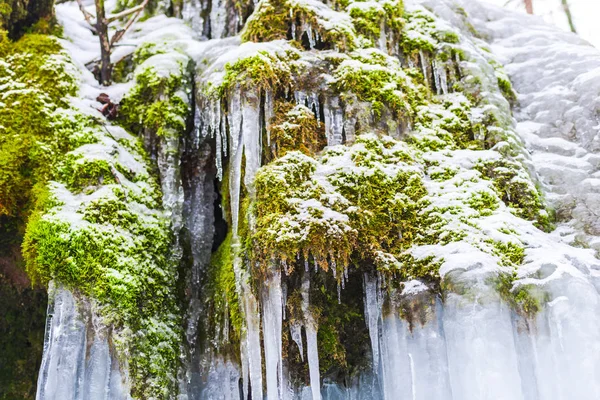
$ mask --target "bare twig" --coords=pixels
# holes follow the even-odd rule
[[[533,0],[524,0],[525,7],[528,14],[532,14],[534,13],[533,8]]]
[[[563,9],[567,17],[568,22],[570,27],[570,29],[573,33],[577,33],[572,16],[569,5],[568,0],[561,0]]]
[[[104,85],[109,85],[111,81],[112,69],[113,64],[110,59],[111,53],[116,43],[123,38],[125,34],[148,4],[150,0],[144,0],[138,5],[113,15],[107,17],[104,4],[104,0],[94,0],[96,8],[96,13],[95,17],[85,9],[81,0],[76,0],[85,19],[99,38],[100,48],[99,82]],[[130,17],[122,29],[118,29],[112,37],[109,36],[109,24],[124,17]]]
[[[111,39],[110,44],[112,48],[118,41],[122,39],[122,38],[126,32],[131,26],[139,15],[143,8],[136,12],[138,13],[133,14],[124,27],[116,32]]]
[[[84,5],[83,5],[81,0],[77,0],[78,5],[80,10],[84,16],[85,19],[88,24],[95,30],[95,25],[92,21],[92,20],[94,17],[93,15],[86,10],[85,9]]]
[[[115,21],[116,20],[123,18],[131,14],[135,13],[139,14],[146,6],[148,4],[149,0],[145,0],[139,5],[110,16],[106,19],[106,23],[109,24]]]

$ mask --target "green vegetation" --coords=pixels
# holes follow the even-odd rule
[[[324,124],[315,118],[314,113],[306,107],[302,105],[297,105],[287,102],[277,102],[275,106],[275,116],[270,122],[269,130],[272,143],[271,147],[274,158],[280,158],[290,151],[297,150],[307,155],[315,154],[325,146],[326,142],[324,131]]]
[[[504,203],[513,209],[518,216],[533,221],[541,229],[548,231],[552,230],[552,222],[543,202],[540,193],[521,164],[516,161],[504,158],[499,158],[495,160],[481,160],[473,167],[482,173],[483,178],[492,180],[495,188],[498,194]]]
[[[388,46],[392,47],[394,40],[402,31],[404,23],[403,16],[404,12],[402,0],[394,0],[396,1],[368,2],[362,2],[358,1],[350,3],[346,9],[352,19],[353,24],[358,34],[362,35],[370,41],[371,45],[379,43],[383,34],[384,35]],[[384,30],[382,33],[382,26]]]
[[[317,2],[312,2],[277,0],[262,1],[247,22],[242,34],[243,41],[263,42],[280,39],[293,39],[304,42],[305,47],[309,48],[314,47],[321,49],[351,50],[356,47],[356,32],[350,19],[344,14],[330,10],[324,12],[328,7]]]
[[[190,60],[186,55],[177,51],[167,50],[165,45],[158,45],[150,43],[141,46],[137,49],[133,57],[133,65],[137,66],[134,73],[136,85],[127,94],[120,103],[120,119],[122,123],[131,133],[148,133],[162,137],[170,135],[177,135],[186,130],[188,119],[191,112],[189,95],[187,91],[191,85]]]
[[[351,95],[356,96],[359,100],[371,103],[373,113],[376,119],[381,117],[384,107],[389,108],[397,119],[410,119],[417,106],[424,103],[424,88],[420,88],[401,67],[398,60],[374,49],[367,51],[361,51],[351,54],[353,60],[344,60],[337,68],[334,74],[335,80],[333,85],[335,89],[341,93],[344,100],[351,101]]]
[[[87,116],[68,104],[77,91],[77,72],[55,38],[30,33],[15,43],[3,41],[1,46],[0,83],[4,88],[0,110],[0,199],[0,215],[9,223],[16,224],[18,230],[25,231],[23,251],[27,271],[34,282],[44,284],[53,279],[98,301],[102,315],[113,327],[113,341],[121,358],[127,354],[134,395],[142,398],[166,396],[174,387],[176,369],[179,357],[179,314],[174,297],[175,268],[170,256],[171,235],[168,222],[162,214],[159,188],[145,166],[145,157],[137,140],[121,131],[117,142],[102,117]],[[149,92],[156,95],[164,90],[151,82]],[[119,155],[128,155],[127,165],[122,165]]]

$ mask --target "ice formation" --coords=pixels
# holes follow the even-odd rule
[[[178,19],[159,15],[142,22],[128,37],[134,49],[116,51],[114,59],[137,58],[147,42],[160,45],[131,73],[138,86],[149,69],[162,79],[178,82],[170,98],[184,103],[185,113],[162,135],[143,130],[145,148],[157,166],[163,206],[175,237],[170,257],[191,270],[184,277],[182,353],[176,386],[181,399],[243,399],[590,400],[600,399],[600,260],[598,120],[600,53],[571,34],[562,33],[530,17],[468,1],[407,1],[333,2],[262,0],[255,4],[185,0]],[[120,353],[108,341],[110,325],[97,309],[96,300],[54,283],[37,398],[128,398],[128,364],[115,362]],[[62,43],[79,66],[93,55],[94,38],[82,29],[76,4],[58,4],[57,15],[71,41]],[[107,137],[103,143],[76,150],[87,157],[112,155]],[[132,83],[121,83],[109,89],[126,100],[136,93]],[[120,162],[133,169],[145,169],[124,151]],[[58,216],[68,217],[79,197],[66,204]],[[79,101],[87,103],[95,87],[90,83]],[[544,200],[556,211],[554,222],[545,209]]]

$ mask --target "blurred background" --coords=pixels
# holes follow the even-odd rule
[[[505,7],[514,10],[532,13],[541,17],[548,22],[568,31],[574,31],[586,40],[593,44],[596,48],[600,49],[600,0],[481,0],[483,1]]]

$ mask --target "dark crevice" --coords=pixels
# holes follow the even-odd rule
[[[216,177],[214,180],[214,189],[215,193],[213,206],[214,210],[214,233],[212,247],[212,252],[215,252],[223,242],[225,239],[229,228],[227,222],[224,218],[223,210],[221,205],[222,203],[222,195],[219,189],[219,181]]]

